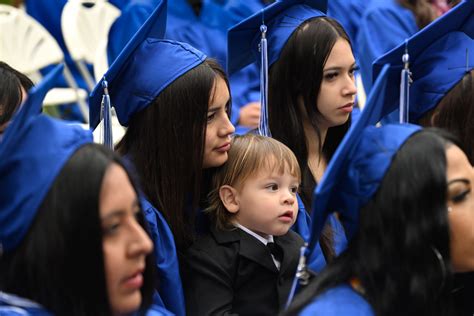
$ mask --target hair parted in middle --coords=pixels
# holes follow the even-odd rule
[[[205,211],[210,215],[218,229],[224,230],[233,228],[232,218],[236,215],[227,211],[219,196],[219,190],[224,185],[228,185],[238,189],[242,187],[247,179],[261,175],[262,172],[276,172],[280,174],[287,172],[301,181],[301,173],[296,157],[290,149],[282,143],[272,138],[249,133],[241,136],[236,134],[233,138],[228,160],[214,175],[212,182],[212,189],[208,195],[209,201],[209,205]]]

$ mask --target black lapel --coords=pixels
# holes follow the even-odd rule
[[[243,231],[239,229],[240,237],[240,255],[260,265],[273,272],[277,273],[279,272],[274,263],[269,250],[265,245],[254,237]]]
[[[282,236],[274,236],[274,240],[276,244],[280,246],[283,250],[283,259],[281,263],[280,270],[280,274],[282,274],[289,268],[296,269],[299,259],[300,249],[304,242],[303,241],[300,236],[295,233],[289,230],[288,233]]]

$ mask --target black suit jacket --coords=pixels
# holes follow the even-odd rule
[[[212,229],[210,234],[199,239],[184,253],[181,261],[182,267],[182,275],[188,315],[277,315],[286,302],[297,266],[299,258],[299,249],[303,245],[303,241],[299,235],[290,230],[285,236],[274,237],[274,242],[282,248],[283,254],[280,270],[277,269],[273,261],[269,250],[263,243],[240,229],[237,228],[231,231],[223,231]]]

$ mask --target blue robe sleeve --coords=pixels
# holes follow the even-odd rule
[[[319,296],[300,312],[299,316],[338,316],[342,315],[347,316],[375,316],[372,308],[366,300],[358,294],[350,287],[347,285],[340,285],[325,292]]]
[[[179,269],[179,265],[176,248],[173,235],[167,223],[162,214],[145,199],[142,196],[140,199],[149,228],[150,233],[154,244],[154,252],[156,261],[158,278],[158,292],[154,299],[155,310],[161,307],[174,313],[175,315],[182,316],[186,315],[185,310],[184,296]]]
[[[379,57],[398,45],[418,31],[414,15],[411,11],[394,2],[394,0],[390,0],[386,2],[374,1],[365,13],[361,21],[357,38],[356,49],[360,64],[361,74],[365,91],[369,94],[372,84],[372,63]]]

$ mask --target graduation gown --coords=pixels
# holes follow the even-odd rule
[[[210,234],[198,239],[183,255],[182,262],[183,280],[186,298],[187,315],[277,315],[286,302],[297,266],[299,257],[299,249],[303,243],[302,239],[291,230],[285,235],[274,238],[274,242],[282,248],[284,254],[280,269],[276,268],[268,248],[259,240],[238,228],[230,231],[223,231],[212,228]]]
[[[364,87],[367,95],[369,94],[372,84],[372,64],[376,59],[395,47],[414,34],[419,30],[413,13],[409,10],[403,7],[394,0],[371,0],[371,1],[365,12],[360,24],[355,45],[356,54],[359,60],[360,66],[360,70]]]
[[[317,297],[306,307],[300,312],[299,316],[338,316],[342,315],[347,316],[375,316],[374,312],[368,302],[348,285],[347,284],[343,284],[328,290]]]
[[[39,316],[53,316],[53,314],[47,311],[40,305],[30,300],[22,298],[12,294],[5,293],[0,291],[0,315],[5,316],[20,316],[24,315]]]
[[[149,227],[149,231],[154,245],[154,253],[156,262],[158,281],[158,295],[155,294],[154,299],[155,310],[159,310],[159,307],[163,307],[168,310],[179,316],[186,315],[185,310],[184,297],[179,269],[178,257],[172,233],[166,221],[161,213],[157,209],[153,207],[149,201],[142,197],[139,198]]]

